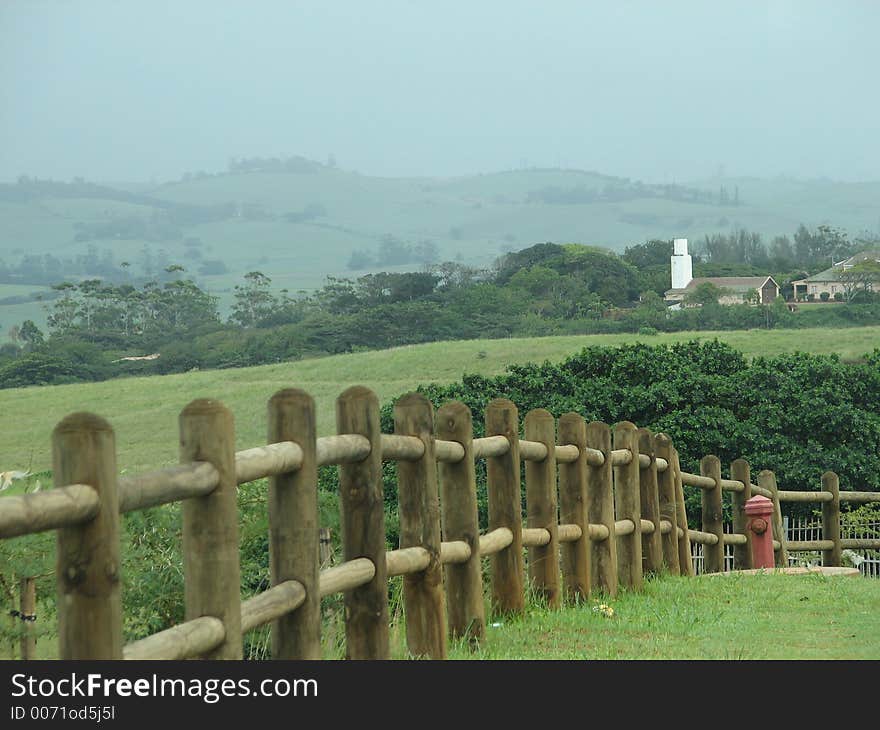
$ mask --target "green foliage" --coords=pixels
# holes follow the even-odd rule
[[[491,398],[506,397],[516,402],[522,416],[532,408],[547,408],[557,417],[569,411],[612,424],[625,419],[670,435],[679,450],[684,470],[698,471],[701,456],[717,454],[725,465],[742,456],[757,469],[773,469],[782,489],[817,490],[822,471],[835,470],[845,488],[872,491],[880,489],[880,374],[877,350],[865,363],[845,364],[836,357],[795,353],[747,360],[739,351],[717,341],[702,343],[694,341],[666,346],[628,345],[618,348],[590,347],[558,364],[545,363],[509,366],[507,374],[491,378],[469,375],[453,385],[430,385],[419,388],[438,406],[450,400],[462,400],[475,415],[475,433],[480,436],[480,417]]]
[[[698,306],[717,305],[721,297],[727,294],[727,290],[717,286],[711,282],[703,282],[696,286],[694,290],[686,294],[684,300],[686,304]]]

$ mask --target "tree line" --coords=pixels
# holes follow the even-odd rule
[[[699,291],[699,306],[670,311],[661,295],[669,286],[670,241],[650,241],[627,249],[622,255],[579,244],[542,243],[502,256],[491,269],[476,269],[457,262],[424,265],[422,271],[373,273],[355,278],[328,277],[323,287],[312,293],[273,290],[271,278],[260,271],[249,272],[234,289],[231,311],[225,319],[220,315],[217,298],[201,288],[182,265],[167,265],[161,275],[141,282],[117,282],[96,277],[56,284],[49,308],[48,331],[43,333],[30,321],[15,329],[13,342],[0,347],[0,387],[106,379],[117,375],[180,372],[196,368],[240,367],[316,356],[443,340],[574,334],[729,329],[862,325],[880,323],[880,305],[870,288],[846,307],[834,307],[791,313],[783,300],[764,305],[718,305],[719,292]],[[742,261],[717,262],[718,246],[696,255],[696,276],[770,273]],[[754,236],[733,234],[724,250],[753,251]],[[806,267],[775,274],[781,284],[811,271]],[[160,356],[152,360],[124,360],[156,353]],[[813,268],[825,266],[818,258]]]

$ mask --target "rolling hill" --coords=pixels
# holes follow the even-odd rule
[[[117,433],[118,468],[136,472],[177,462],[177,415],[190,400],[200,397],[220,398],[234,412],[237,448],[248,448],[265,442],[266,402],[274,392],[283,387],[300,387],[316,398],[318,435],[333,434],[335,399],[348,386],[362,384],[374,390],[382,402],[416,388],[419,384],[455,382],[465,373],[489,376],[502,373],[509,364],[561,360],[587,346],[617,346],[628,343],[666,344],[694,339],[724,341],[750,357],[800,351],[822,354],[838,353],[842,358],[855,359],[875,348],[880,340],[880,326],[831,329],[712,331],[646,335],[594,335],[439,342],[245,368],[192,372],[162,376],[121,378],[102,382],[0,390],[0,407],[8,425],[0,444],[0,471],[10,469],[45,470],[51,468],[51,433],[57,422],[72,411],[87,410],[107,418]]]
[[[708,179],[679,185],[655,185],[578,170],[528,169],[452,178],[384,178],[367,176],[293,157],[294,165],[265,161],[231,167],[235,172],[188,175],[179,181],[150,186],[144,184],[103,186],[78,180],[67,184],[25,179],[16,184],[0,185],[0,262],[11,266],[49,254],[63,262],[86,258],[129,262],[135,275],[178,262],[228,305],[233,287],[247,271],[259,270],[273,278],[273,288],[294,291],[318,288],[328,276],[357,276],[372,270],[413,270],[430,257],[488,267],[500,254],[545,241],[585,243],[622,251],[624,247],[650,239],[683,236],[693,239],[742,227],[770,236],[793,233],[800,222],[812,227],[826,222],[855,235],[864,230],[880,230],[880,183],[840,183],[823,180]],[[385,241],[430,251],[406,261],[375,256]],[[0,324],[5,332],[21,313],[0,306]],[[360,250],[374,259],[352,270],[348,265],[352,252]],[[43,315],[38,305],[25,310],[42,325]],[[6,278],[3,283],[27,285],[34,281]],[[72,267],[62,266],[58,276],[71,276]]]

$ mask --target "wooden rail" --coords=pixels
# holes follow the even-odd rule
[[[545,410],[530,411],[521,422],[515,404],[500,398],[486,408],[485,437],[474,439],[471,413],[462,403],[450,403],[437,410],[420,394],[405,395],[394,406],[394,434],[380,433],[378,400],[370,390],[355,386],[337,399],[337,436],[315,437],[315,406],[309,394],[293,389],[280,390],[269,401],[268,444],[235,453],[232,414],[218,401],[201,399],[189,404],[180,415],[181,464],[135,476],[116,476],[114,434],[108,423],[91,414],[72,414],[54,430],[54,490],[0,498],[0,539],[56,529],[58,535],[59,653],[64,658],[120,658],[133,659],[242,658],[242,634],[271,623],[272,657],[290,659],[320,657],[321,598],[342,592],[346,608],[346,656],[353,658],[389,657],[387,579],[402,575],[408,651],[412,657],[444,658],[449,635],[478,646],[485,635],[482,558],[488,558],[493,613],[522,613],[526,588],[531,587],[551,608],[589,598],[594,589],[614,597],[619,585],[638,591],[646,573],[693,574],[690,543],[703,544],[707,571],[723,570],[723,546],[734,545],[737,566],[752,567],[743,504],[754,493],[774,499],[773,525],[777,560],[787,562],[787,551],[822,550],[824,564],[839,565],[842,548],[880,548],[880,540],[839,538],[840,504],[879,502],[880,493],[840,491],[836,475],[827,471],[818,491],[778,490],[773,472],[762,471],[753,485],[748,462],[735,460],[726,479],[716,456],[703,457],[699,474],[682,471],[671,439],[623,421],[611,427],[568,412],[557,421]],[[183,503],[184,622],[123,646],[119,570],[119,515],[178,501]],[[268,477],[270,588],[243,601],[240,596],[236,486]],[[338,467],[343,554],[341,564],[318,570],[317,468],[331,465]],[[781,502],[818,502],[824,511],[822,540],[787,542],[781,532]],[[382,461],[397,462],[400,547],[385,549]],[[485,459],[488,477],[489,526],[481,535],[477,517],[475,461]],[[702,503],[702,530],[688,528],[683,486],[699,487]],[[722,531],[723,492],[732,492],[734,533]],[[521,463],[524,467],[526,515],[522,515]]]

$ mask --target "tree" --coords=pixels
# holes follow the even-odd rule
[[[851,302],[858,297],[869,297],[874,290],[875,285],[880,284],[880,262],[872,260],[865,260],[847,269],[840,274],[839,278],[844,288],[844,297],[847,302]]]
[[[235,299],[230,320],[239,324],[244,327],[254,327],[271,315],[277,304],[277,300],[269,290],[271,279],[260,271],[253,271],[245,274],[246,285],[238,285],[234,286]]]
[[[19,338],[29,350],[43,343],[44,341],[44,335],[32,320],[29,319],[24,321],[19,329],[18,334]]]
[[[703,282],[686,294],[684,298],[684,304],[691,306],[703,306],[711,304],[718,304],[721,297],[729,293],[727,289],[722,288],[710,282]]]

